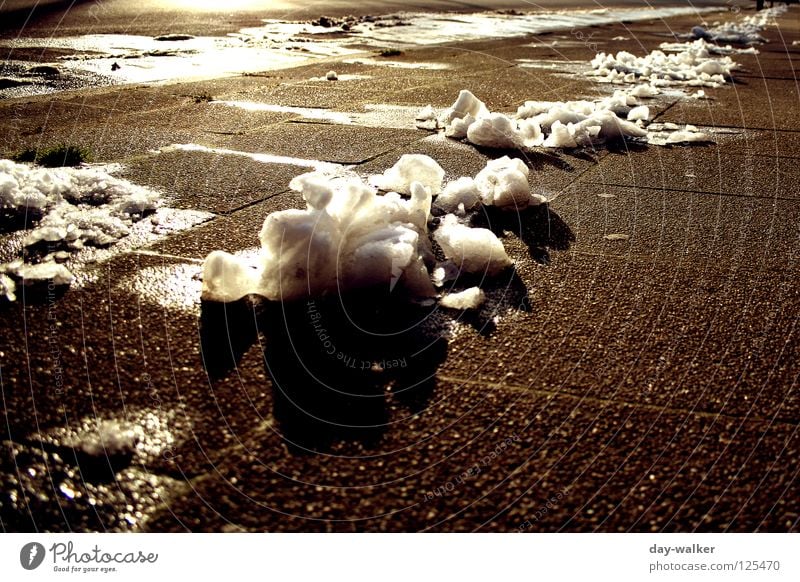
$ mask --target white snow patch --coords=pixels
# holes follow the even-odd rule
[[[440,301],[440,305],[447,308],[462,310],[478,309],[485,302],[485,295],[484,291],[477,287],[473,287],[462,291],[445,295]]]
[[[136,426],[124,422],[104,420],[97,423],[94,428],[85,431],[77,436],[76,441],[72,446],[93,457],[128,456],[135,454],[139,437]]]
[[[274,104],[243,101],[221,100],[219,101],[211,101],[210,105],[227,106],[254,112],[269,112],[295,114],[307,119],[318,119],[340,124],[352,124],[351,117],[346,113],[339,112],[318,108],[305,108],[301,107],[285,106]]]
[[[649,106],[643,105],[632,108],[628,113],[627,118],[628,121],[649,121],[651,116]]]
[[[41,217],[22,239],[23,246],[30,247],[42,242],[74,251],[90,246],[102,247],[112,245],[130,234],[130,227],[146,213],[155,211],[161,202],[159,193],[111,176],[102,169],[89,167],[47,169],[0,159],[0,212],[25,219]],[[9,275],[25,281],[51,280],[57,285],[68,285],[72,280],[72,275],[65,266],[49,262],[45,256],[45,261],[39,264],[26,264],[20,261],[0,265],[0,270],[5,274],[0,292],[9,298],[14,293],[9,284]]]
[[[265,153],[258,153],[205,146],[197,144],[172,144],[155,151],[155,153],[167,153],[175,151],[208,153],[211,154],[245,157],[260,163],[269,164],[290,165],[327,171],[328,172],[335,172],[344,167],[339,164],[317,160],[276,155]]]
[[[469,177],[462,177],[449,183],[435,201],[435,205],[448,213],[457,213],[459,209],[463,212],[473,209],[481,202],[481,196],[479,192],[474,179]]]

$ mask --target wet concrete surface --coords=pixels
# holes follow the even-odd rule
[[[171,85],[106,88],[0,102],[3,157],[27,147],[67,141],[90,144],[98,161],[122,162],[121,177],[162,190],[170,207],[209,213],[181,230],[76,264],[79,282],[67,291],[28,286],[17,302],[0,304],[0,380],[5,421],[0,428],[0,528],[19,531],[797,531],[800,515],[796,459],[798,452],[798,248],[798,94],[786,53],[764,55],[765,81],[751,61],[738,85],[707,91],[713,102],[658,100],[659,120],[731,129],[710,146],[665,148],[636,146],[522,156],[531,167],[531,185],[554,198],[548,206],[493,224],[516,263],[515,271],[485,285],[489,300],[476,314],[401,305],[382,297],[312,300],[282,306],[252,300],[222,306],[199,302],[201,261],[213,249],[247,253],[258,247],[258,230],[269,212],[304,206],[287,182],[306,168],[215,152],[153,151],[177,143],[349,164],[360,174],[380,173],[404,153],[425,153],[438,159],[450,177],[474,174],[497,155],[420,130],[310,122],[292,114],[220,108],[193,95],[360,113],[371,103],[448,106],[465,86],[495,107],[512,112],[523,100],[599,96],[604,89],[579,76],[508,67],[513,58],[584,59],[581,46],[560,54],[519,39],[474,45],[417,52],[404,58],[450,64],[449,71],[390,70],[379,66],[320,64],[255,76]],[[603,39],[632,34],[648,50],[663,41],[664,23],[598,28]],[[131,431],[132,445],[106,457],[91,448],[109,424],[112,432]],[[331,85],[307,81],[332,67],[373,78]],[[311,325],[319,315],[338,350],[331,356]],[[780,30],[789,47],[800,35],[793,18],[783,18]],[[666,30],[685,30],[690,19],[671,20]]]

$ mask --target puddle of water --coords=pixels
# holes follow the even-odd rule
[[[463,15],[403,13],[355,23],[346,32],[343,28],[315,26],[309,23],[266,20],[262,26],[243,29],[237,33],[219,37],[174,36],[171,40],[157,40],[153,37],[109,34],[40,38],[23,38],[0,41],[0,47],[71,50],[76,54],[64,56],[54,63],[64,72],[64,77],[92,74],[97,76],[92,84],[172,82],[182,80],[219,77],[291,67],[322,58],[352,57],[370,48],[424,46],[493,38],[507,38],[618,22],[660,18],[684,14],[698,14],[711,9],[673,8],[635,8],[505,15],[496,13],[480,13]],[[440,63],[417,63],[368,58],[351,62],[390,67],[441,70],[448,66]],[[28,94],[52,92],[54,87],[43,79],[36,79],[34,88],[26,90]],[[6,96],[8,89],[0,90],[0,97]]]

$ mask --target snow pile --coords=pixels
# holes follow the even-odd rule
[[[47,246],[48,253],[41,264],[26,264],[20,261],[0,265],[0,294],[10,299],[14,294],[13,278],[31,281],[52,281],[59,286],[71,283],[72,276],[64,266],[53,263],[56,253],[62,253],[66,250],[78,250],[86,246],[109,246],[128,235],[132,224],[157,208],[161,198],[156,192],[113,177],[97,168],[39,168],[0,159],[0,213],[7,219],[35,223],[22,240],[23,247],[31,247],[42,244]]]
[[[370,176],[370,186],[360,177],[345,170],[334,174],[318,171],[301,175],[290,181],[290,187],[303,195],[306,209],[278,211],[267,216],[260,233],[261,250],[258,256],[251,261],[218,250],[210,254],[204,263],[202,296],[206,300],[228,302],[253,294],[277,301],[369,288],[399,289],[413,300],[429,301],[437,295],[434,284],[441,286],[446,279],[456,278],[460,274],[494,277],[513,264],[499,238],[489,229],[469,227],[458,218],[483,203],[505,209],[517,209],[546,202],[544,197],[531,194],[527,169],[522,162],[505,157],[491,162],[474,178],[461,177],[443,187],[444,172],[436,161],[425,155],[405,155],[382,175]],[[451,297],[452,305],[479,305],[483,297],[471,292],[460,299]],[[436,225],[431,213],[434,193],[440,193],[435,205],[448,213]],[[437,264],[432,249],[432,238],[441,247],[446,261]],[[382,194],[378,188],[391,191]]]
[[[457,213],[461,215],[477,206],[481,201],[481,197],[474,179],[469,177],[463,177],[448,184],[436,200],[436,205],[447,213]]]
[[[720,43],[751,44],[763,43],[768,42],[760,33],[776,18],[786,12],[788,8],[784,3],[766,10],[761,11],[754,15],[743,18],[740,22],[716,23],[712,28],[705,28],[701,26],[694,26],[688,38],[705,39]]]
[[[445,172],[437,162],[428,156],[419,154],[406,154],[392,167],[385,171],[383,175],[371,177],[371,182],[380,189],[388,191],[393,190],[401,194],[411,194],[411,185],[416,182],[429,189],[431,194],[437,194],[441,191]]]
[[[620,118],[618,114],[626,114],[638,104],[637,96],[650,97],[658,94],[658,89],[651,86],[642,86],[630,91],[618,91],[612,96],[596,101],[545,102],[529,101],[519,107],[517,113],[511,116],[490,112],[484,103],[468,90],[462,90],[455,103],[441,114],[440,119],[446,126],[445,135],[454,139],[466,139],[475,145],[504,149],[523,149],[535,147],[558,148],[572,148],[602,143],[627,137],[644,138],[648,132],[636,123]],[[646,111],[639,108],[634,117],[640,118]]]
[[[139,437],[135,425],[118,421],[105,420],[97,422],[93,431],[91,428],[79,433],[71,444],[72,447],[90,456],[104,458],[120,456],[131,456],[135,453]]]
[[[669,55],[662,50],[655,50],[640,58],[626,51],[621,51],[615,54],[598,53],[590,63],[593,70],[589,74],[601,82],[610,83],[635,83],[645,81],[656,87],[679,86],[704,87],[718,88],[724,85],[737,65],[729,56],[714,58],[705,41],[698,41],[691,43],[674,43],[668,46],[671,51]]]

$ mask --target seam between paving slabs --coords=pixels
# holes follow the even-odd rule
[[[437,374],[437,378],[452,383],[457,383],[506,390],[517,393],[526,393],[554,398],[561,397],[588,403],[614,407],[629,407],[656,412],[665,412],[701,418],[715,419],[720,418],[757,423],[770,423],[774,426],[779,425],[789,428],[796,428],[800,426],[800,422],[783,419],[772,419],[759,416],[751,416],[735,415],[722,412],[713,412],[676,407],[609,399],[562,391],[549,390],[510,383],[474,380],[443,374]]]
[[[610,186],[636,190],[647,190],[661,192],[672,192],[703,195],[706,196],[714,196],[775,201],[800,202],[800,195],[795,198],[772,196],[740,194],[724,192],[714,192],[699,190],[663,187],[654,187],[644,186],[637,184],[599,181],[589,178],[583,181],[585,184]]]

